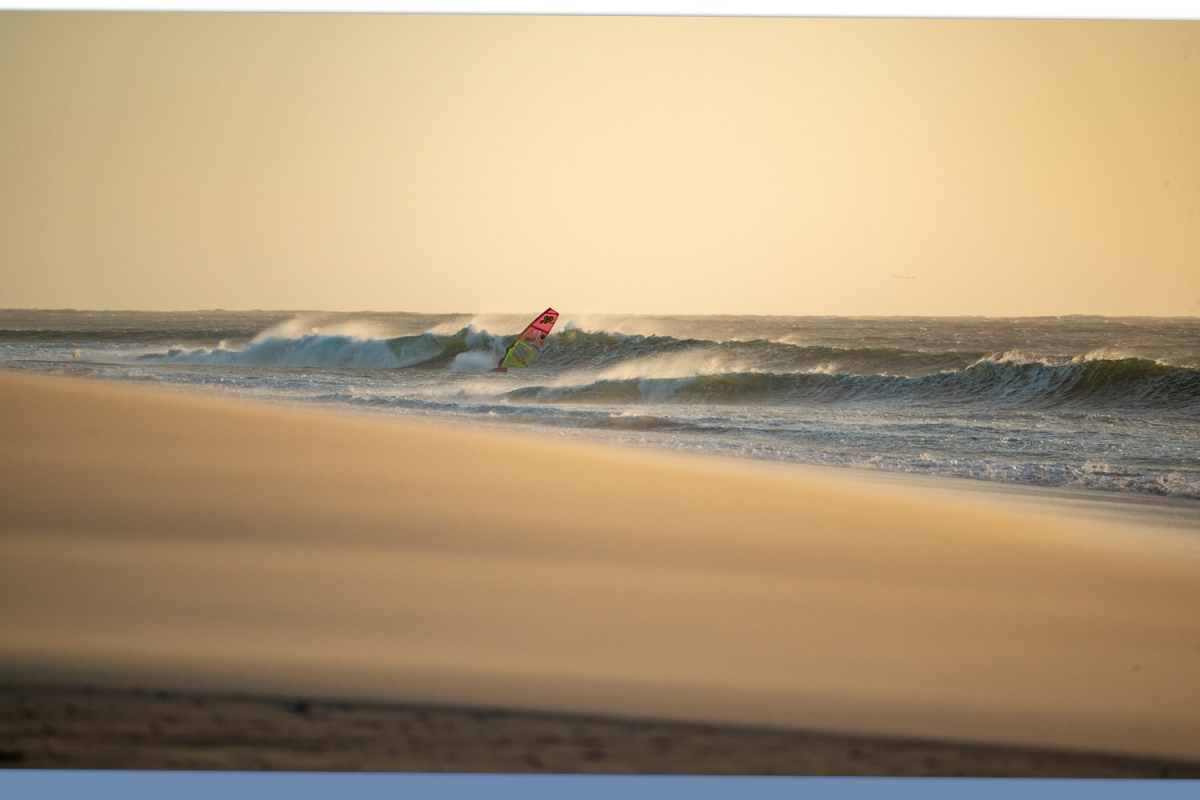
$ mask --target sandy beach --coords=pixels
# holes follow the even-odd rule
[[[1200,561],[1188,549],[1157,545],[1163,534],[1120,517],[1108,521],[1050,513],[997,495],[982,503],[969,492],[913,490],[817,470],[799,470],[223,400],[99,382],[0,373],[0,681],[5,687],[8,752],[30,752],[41,728],[35,687],[92,687],[112,698],[131,688],[207,696],[311,698],[321,701],[513,714],[527,720],[597,719],[601,725],[694,725],[748,736],[818,734],[844,742],[938,743],[959,757],[971,747],[1090,755],[1072,774],[1104,774],[1103,758],[1141,759],[1148,775],[1164,762],[1200,764]],[[703,747],[690,763],[653,761],[651,749],[630,771],[706,771]],[[479,757],[455,762],[397,762],[396,768],[521,768]],[[1043,774],[1019,759],[993,774]],[[907,775],[903,762],[888,762],[876,772]],[[145,765],[118,755],[87,763]],[[750,758],[744,771],[768,771]]]

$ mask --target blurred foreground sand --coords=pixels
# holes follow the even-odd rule
[[[1137,546],[1151,534],[1125,523],[1072,520],[1023,508],[865,484],[828,471],[797,471],[187,396],[89,381],[0,374],[0,680],[10,686],[58,684],[290,695],[806,730],[842,734],[1058,749],[1200,761],[1200,561],[1168,550]]]

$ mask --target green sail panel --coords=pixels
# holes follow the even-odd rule
[[[559,315],[555,310],[549,308],[530,323],[507,351],[500,363],[500,368],[520,368],[527,367],[538,355]]]

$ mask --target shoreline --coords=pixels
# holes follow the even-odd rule
[[[472,416],[455,417],[452,412],[396,415],[395,410],[363,406],[328,405],[294,398],[230,396],[203,384],[142,383],[115,378],[0,368],[0,374],[27,375],[39,378],[64,379],[117,387],[130,386],[187,398],[198,398],[295,412],[479,434],[596,448],[641,456],[664,455],[671,459],[696,460],[730,468],[776,470],[785,475],[861,483],[863,487],[985,502],[995,501],[998,508],[1026,505],[1033,512],[1098,522],[1132,523],[1168,535],[1176,549],[1200,551],[1200,500],[1136,491],[1126,491],[993,480],[967,476],[892,470],[850,465],[819,464],[764,457],[686,450],[652,443],[634,443],[606,437],[607,431],[498,421]],[[111,366],[126,366],[121,362],[112,362]]]
[[[898,480],[913,480],[915,485],[937,486],[943,484],[953,490],[979,488],[984,492],[1009,492],[1045,501],[1046,508],[1058,503],[1089,507],[1093,499],[1098,509],[1084,509],[1086,514],[1114,504],[1138,506],[1165,527],[1200,530],[1200,498],[1145,490],[1115,489],[1074,484],[1038,483],[1028,480],[1000,480],[969,475],[873,467],[860,463],[834,464],[724,452],[720,450],[698,451],[680,444],[676,446],[621,440],[622,431],[590,427],[561,426],[534,421],[501,421],[460,411],[424,410],[419,413],[393,408],[316,402],[295,396],[244,394],[234,396],[205,383],[166,383],[156,381],[149,385],[164,392],[324,413],[328,412],[357,418],[431,424],[435,426],[489,433],[526,435],[551,441],[562,441],[637,449],[643,445],[655,451],[682,456],[750,463],[776,463],[801,470],[830,471],[835,474],[890,476]],[[84,379],[105,383],[140,385],[138,381],[89,373],[94,368],[129,368],[131,360],[89,360],[85,361],[28,359],[0,365],[0,369],[16,374]],[[190,363],[155,363],[155,369],[188,371],[206,367]],[[58,368],[47,373],[24,366],[34,364]],[[1147,521],[1138,514],[1138,522]],[[232,365],[218,365],[224,370]]]
[[[999,497],[999,507],[1014,501],[1028,505],[1030,510],[1102,522],[1114,520],[1160,529],[1174,535],[1194,536],[1195,546],[1200,553],[1200,500],[1140,491],[1119,491],[1070,485],[1053,485],[995,480],[967,476],[805,462],[774,458],[687,450],[658,444],[622,441],[601,429],[566,428],[536,423],[501,422],[474,416],[454,416],[455,412],[395,413],[395,409],[323,404],[295,398],[231,396],[203,384],[142,383],[116,378],[0,368],[0,374],[26,375],[41,378],[80,380],[102,385],[139,387],[166,394],[343,418],[421,426],[507,438],[512,436],[553,443],[575,444],[643,455],[661,454],[678,459],[707,461],[715,465],[790,470],[795,476],[861,481],[864,486],[945,496],[971,497],[986,501]],[[87,362],[92,365],[127,366],[126,362]],[[71,366],[70,362],[44,362]],[[175,365],[184,370],[195,365]]]
[[[535,714],[812,731],[825,735],[1200,762],[1200,574],[1195,559],[1143,544],[1156,529],[1117,520],[1101,523],[1033,510],[1002,498],[980,505],[967,494],[913,491],[765,462],[739,466],[655,450],[641,451],[277,407],[94,381],[0,373],[0,606],[0,676],[7,685],[144,686],[162,690],[296,696],[446,707],[522,709]],[[509,477],[529,473],[539,489],[504,502]]]

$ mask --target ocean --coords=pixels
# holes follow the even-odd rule
[[[534,366],[501,374],[487,372],[538,310],[518,315],[224,311],[176,312],[0,311],[0,369],[132,381],[259,401],[361,411],[495,429],[522,430],[638,446],[757,459],[1173,499],[1200,512],[1200,318],[899,318],[573,315],[565,310]]]

